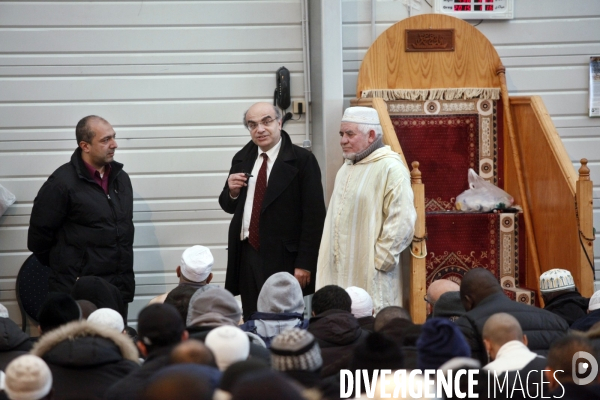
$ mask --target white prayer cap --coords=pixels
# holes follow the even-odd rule
[[[6,368],[5,379],[5,392],[10,399],[19,400],[33,400],[42,398],[48,395],[52,387],[53,381],[51,371],[45,362],[37,356],[29,354],[25,354],[18,357],[11,361]]]
[[[360,124],[364,124],[379,125],[380,123],[379,117],[377,112],[374,108],[366,107],[360,107],[350,107],[346,109],[342,118],[341,122],[348,122]]]
[[[4,305],[0,304],[0,317],[3,318],[9,318],[9,313],[8,311]]]
[[[588,309],[590,311],[594,311],[598,309],[600,309],[600,290],[599,290],[595,292],[590,299]]]
[[[572,274],[568,270],[560,269],[552,269],[543,273],[540,277],[540,290],[542,293],[546,293],[558,291],[575,288],[574,280]]]
[[[123,316],[115,310],[108,308],[100,308],[90,314],[86,321],[108,327],[117,331],[121,333],[124,329],[124,325]]]
[[[206,337],[205,342],[206,346],[213,352],[217,366],[222,371],[226,370],[230,365],[236,362],[248,359],[250,348],[250,343],[247,334],[236,326],[223,325],[211,330]]]
[[[364,289],[357,287],[353,286],[345,289],[349,295],[352,301],[351,307],[351,311],[354,317],[359,318],[371,316],[373,312],[373,303],[372,299],[368,293]]]
[[[214,263],[214,259],[212,254],[208,248],[200,245],[196,245],[185,250],[182,255],[180,265],[182,274],[189,280],[195,282],[202,282],[208,277],[211,272],[212,267]]]

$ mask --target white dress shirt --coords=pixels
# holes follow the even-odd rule
[[[243,240],[248,238],[255,190],[256,182],[261,165],[262,167],[263,160],[261,156],[262,153],[266,153],[268,157],[267,164],[267,185],[273,165],[279,153],[281,146],[281,137],[279,142],[269,150],[265,152],[258,148],[257,158],[251,173],[253,176],[248,179],[247,184],[247,193],[244,210],[240,239]]]

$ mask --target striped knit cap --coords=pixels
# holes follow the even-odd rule
[[[306,371],[315,371],[322,367],[322,359],[320,349],[313,335],[307,331],[296,328],[292,328],[276,336],[271,343],[271,360],[272,368],[279,371],[297,370]]]

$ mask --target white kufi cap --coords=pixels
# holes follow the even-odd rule
[[[594,293],[590,299],[588,307],[589,312],[590,311],[594,311],[598,309],[600,309],[600,290],[599,290]]]
[[[124,323],[123,316],[115,310],[108,308],[100,308],[90,314],[86,321],[107,327],[115,330],[120,333],[124,330]]]
[[[10,399],[19,400],[37,400],[47,395],[52,388],[53,381],[51,372],[48,366],[40,357],[30,354],[26,354],[18,357],[11,361],[6,368],[5,377],[5,386],[4,390]]]
[[[213,255],[207,247],[196,245],[185,250],[182,255],[180,265],[182,274],[189,280],[195,282],[202,282],[208,277],[211,272],[214,261]]]
[[[205,342],[206,346],[213,352],[219,370],[224,371],[232,364],[236,362],[248,359],[250,348],[250,343],[248,335],[239,328],[234,326],[223,325],[211,330],[206,337]]]
[[[540,290],[542,293],[546,293],[558,291],[575,288],[574,280],[572,275],[569,270],[559,269],[552,269],[545,272],[540,276]]]
[[[380,123],[379,117],[377,112],[374,108],[366,107],[360,107],[350,107],[346,109],[342,118],[341,122],[348,122],[360,124],[364,124],[379,125]]]
[[[373,312],[373,302],[371,296],[363,288],[352,286],[345,289],[349,295],[352,301],[351,307],[351,311],[355,318],[361,318],[371,316]]]

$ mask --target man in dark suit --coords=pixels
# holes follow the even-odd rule
[[[233,157],[230,174],[218,200],[223,210],[234,215],[230,225],[228,239],[228,260],[225,287],[235,295],[241,294],[244,319],[248,320],[251,314],[256,311],[258,296],[263,284],[272,274],[282,271],[288,272],[297,278],[305,296],[314,292],[317,258],[326,213],[319,166],[313,154],[302,148],[292,144],[289,136],[282,128],[281,112],[269,103],[256,103],[245,112],[244,124],[250,132],[252,140]]]

